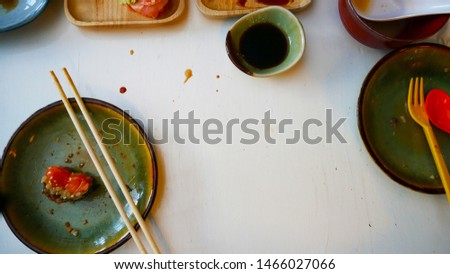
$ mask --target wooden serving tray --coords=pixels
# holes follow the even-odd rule
[[[208,16],[219,17],[226,17],[243,15],[260,8],[266,7],[267,5],[259,3],[257,0],[249,0],[245,1],[235,0],[196,0],[197,7],[202,13]],[[298,11],[305,8],[310,4],[312,0],[290,0],[288,4],[282,6],[292,11]],[[245,2],[245,7],[239,3]]]
[[[164,11],[155,19],[145,17],[129,9],[126,5],[122,5],[120,0],[65,0],[65,14],[69,21],[75,25],[83,27],[108,26],[133,25],[147,25],[167,23],[175,19],[181,15],[185,7],[185,0],[170,0]]]

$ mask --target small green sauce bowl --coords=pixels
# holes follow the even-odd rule
[[[305,36],[302,24],[294,14],[289,10],[279,6],[270,6],[250,13],[240,18],[229,30],[226,39],[226,45],[227,53],[234,65],[242,71],[251,76],[258,77],[268,77],[278,74],[287,70],[296,64],[303,55],[305,47]],[[240,49],[241,38],[245,35],[246,31],[258,24],[270,24],[282,31],[286,38],[288,46],[286,56],[280,63],[272,67],[260,68],[256,67],[248,62],[245,58]]]

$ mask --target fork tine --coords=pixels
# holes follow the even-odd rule
[[[414,91],[414,103],[415,105],[419,104],[419,78],[417,77],[415,78]]]
[[[420,80],[420,84],[419,89],[420,93],[419,97],[420,95],[420,105],[424,105],[424,88],[423,77],[421,77]]]
[[[408,93],[408,108],[413,105],[413,95],[414,79],[412,78],[411,77],[410,81]]]

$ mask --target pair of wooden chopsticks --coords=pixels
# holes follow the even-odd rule
[[[49,71],[58,89],[59,94],[70,117],[99,174],[115,205],[140,251],[147,254],[147,250],[138,236],[136,231],[130,221],[109,179],[86,135],[58,79],[53,71]],[[62,68],[65,76],[70,85],[75,97],[75,99],[93,135],[111,170],[124,196],[140,226],[150,246],[155,254],[161,253],[160,252],[148,229],[127,188],[106,146],[104,145],[98,132],[75,85],[66,68]]]

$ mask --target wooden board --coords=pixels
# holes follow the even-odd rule
[[[256,0],[250,0],[244,1],[236,0],[196,0],[196,4],[199,10],[204,14],[208,16],[219,17],[225,17],[236,16],[246,14],[257,9],[262,8],[268,6],[260,3]],[[310,4],[312,0],[290,0],[288,4],[282,6],[292,11],[297,11],[301,10],[305,8]],[[240,4],[245,2],[245,6]]]
[[[70,22],[78,26],[84,27],[124,25],[147,25],[167,23],[175,19],[181,15],[185,7],[185,0],[170,0],[164,11],[155,19],[145,17],[129,9],[126,5],[122,5],[120,0],[65,0],[65,12],[66,16]]]

